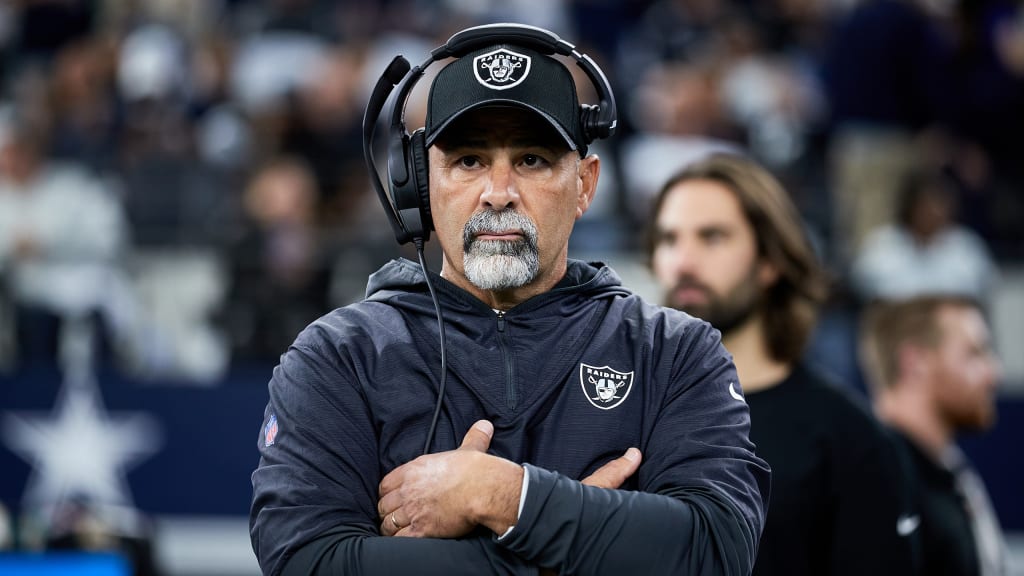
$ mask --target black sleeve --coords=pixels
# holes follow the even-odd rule
[[[250,513],[250,537],[263,573],[270,575],[289,573],[314,574],[531,574],[537,571],[494,543],[489,532],[458,540],[392,538],[379,536],[376,506],[381,475],[376,434],[369,408],[355,382],[360,369],[354,359],[341,357],[321,331],[331,328],[313,324],[284,355],[269,384],[270,397],[259,438],[260,462],[252,477],[253,501]]]
[[[912,503],[906,466],[893,439],[867,411],[856,410],[848,417],[845,425],[835,422],[836,427],[844,430],[834,455],[835,511],[831,546],[833,550],[830,574],[851,576],[864,574],[897,576],[916,573],[920,516]]]
[[[756,554],[754,537],[742,529],[743,521],[728,502],[714,490],[690,490],[675,496],[591,487],[558,474],[527,465],[530,477],[526,506],[514,530],[499,543],[538,566],[556,569],[559,573],[589,575],[616,575],[638,573],[647,575],[676,574],[716,576],[749,574]]]
[[[641,447],[644,457],[639,473],[639,492],[590,487],[562,475],[527,465],[529,485],[521,517],[513,530],[498,543],[530,562],[565,573],[585,575],[615,575],[626,574],[749,575],[755,560],[769,494],[769,467],[754,454],[749,438],[749,408],[739,395],[735,368],[714,334],[708,331],[702,345],[686,354],[687,361],[677,366],[669,377],[681,383],[667,400],[646,445]]]
[[[498,549],[493,542],[489,532],[462,539],[391,538],[361,534],[356,531],[346,531],[321,538],[305,545],[290,558],[280,576],[342,575],[350,574],[390,576],[398,574],[414,574],[420,576],[477,576],[481,574],[502,575],[506,574],[537,575],[537,569],[529,566],[510,552]]]

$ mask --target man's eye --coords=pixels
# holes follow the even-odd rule
[[[474,156],[464,156],[459,159],[458,162],[461,167],[468,168],[473,168],[479,166],[479,159]]]
[[[544,158],[538,155],[534,154],[528,154],[523,157],[523,164],[528,167],[535,167],[542,166],[545,162]]]
[[[726,235],[724,231],[715,229],[717,230],[711,230],[707,231],[702,235],[705,241],[710,244],[714,244],[722,242],[726,239]]]

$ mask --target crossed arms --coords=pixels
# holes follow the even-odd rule
[[[746,437],[746,406],[701,398],[711,386],[694,386],[667,399],[645,430],[644,466],[635,449],[613,458],[581,481],[528,463],[516,463],[487,452],[493,441],[491,426],[483,421],[469,427],[458,449],[387,464],[391,448],[402,436],[381,438],[379,412],[370,410],[364,390],[338,391],[353,380],[340,375],[360,369],[323,360],[323,348],[297,345],[286,354],[272,381],[267,416],[275,414],[282,427],[274,446],[261,447],[261,463],[253,476],[254,493],[251,532],[254,548],[266,574],[537,574],[541,568],[576,574],[621,574],[627,572],[693,574],[747,574],[755,558],[767,492],[767,467],[751,453]],[[638,491],[616,489],[638,470]],[[418,440],[421,433],[416,427],[407,433]],[[717,385],[721,373],[705,376]]]
[[[478,525],[484,526],[500,537],[516,524],[522,495],[523,467],[510,461],[487,453],[495,429],[489,421],[480,420],[471,427],[457,450],[422,456],[394,470],[381,480],[378,512],[381,520],[380,531],[385,536],[436,538],[458,538],[467,534]],[[621,457],[606,464],[582,481],[586,485],[612,489],[618,488],[640,466],[641,456],[639,450],[632,448]]]

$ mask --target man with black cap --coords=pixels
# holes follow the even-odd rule
[[[593,199],[600,168],[598,156],[588,155],[587,108],[580,106],[571,74],[559,60],[515,43],[496,43],[471,51],[440,70],[432,85],[424,134],[430,210],[444,257],[439,277],[406,260],[392,261],[371,276],[365,300],[331,312],[308,327],[284,355],[269,384],[270,396],[259,440],[261,463],[253,475],[252,542],[265,574],[535,574],[539,571],[578,574],[748,574],[755,558],[768,494],[769,471],[748,440],[749,416],[731,360],[712,327],[683,313],[650,305],[626,289],[610,267],[568,259],[568,236]],[[431,298],[433,289],[445,313],[438,319]],[[430,421],[438,409],[436,437]],[[447,336],[437,339],[439,321]]]

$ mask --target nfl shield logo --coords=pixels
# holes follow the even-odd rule
[[[601,367],[596,367],[581,363],[580,368],[580,380],[584,393],[591,404],[600,409],[607,410],[620,405],[627,397],[632,387],[634,372],[620,372],[607,366]]]
[[[478,82],[486,87],[497,90],[503,90],[511,88],[523,82],[529,74],[531,63],[531,57],[503,48],[474,57],[473,65],[474,73]]]
[[[274,444],[279,430],[275,413],[271,415],[265,427],[264,433],[265,441],[265,447],[268,447]]]

